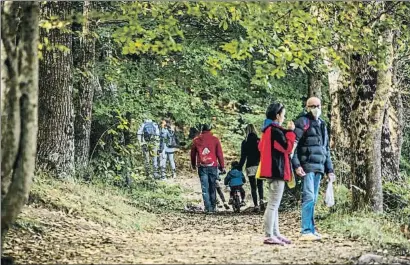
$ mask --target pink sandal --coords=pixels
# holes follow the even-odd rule
[[[279,239],[276,237],[268,237],[270,238],[266,238],[263,243],[265,244],[274,245],[274,244],[279,245],[284,245],[284,242]]]
[[[292,243],[291,240],[287,239],[288,238],[281,236],[276,237],[281,241],[286,244],[291,244]]]

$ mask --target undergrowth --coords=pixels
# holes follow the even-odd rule
[[[330,208],[326,207],[323,201],[326,185],[322,185],[322,191],[319,196],[319,200],[316,210],[319,221],[319,225],[327,231],[342,234],[352,239],[361,240],[368,242],[375,248],[382,248],[394,250],[401,255],[409,255],[410,242],[401,231],[402,218],[406,215],[408,208],[396,209],[395,211],[391,211],[387,208],[383,214],[378,214],[368,211],[351,211],[351,191],[343,185],[334,185],[335,201],[335,205]]]
[[[179,210],[183,208],[184,200],[181,195],[183,193],[183,189],[177,185],[144,180],[134,181],[132,187],[117,187],[105,184],[101,181],[95,180],[91,182],[75,179],[59,180],[41,173],[36,175],[29,198],[29,203],[35,206],[39,206],[65,212],[70,215],[79,216],[86,218],[99,223],[115,227],[135,229],[149,229],[154,227],[157,223],[155,213],[163,211]]]

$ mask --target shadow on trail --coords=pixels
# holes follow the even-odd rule
[[[216,216],[222,216],[226,217],[237,216],[248,216],[259,215],[263,215],[264,213],[263,211],[255,212],[252,210],[245,209],[245,210],[238,213],[230,211],[221,210],[214,213],[208,213],[201,211],[189,211],[183,210],[182,213],[190,215],[197,215]]]

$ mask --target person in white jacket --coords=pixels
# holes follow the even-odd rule
[[[158,164],[160,132],[158,124],[154,122],[150,119],[145,119],[138,130],[137,135],[138,140],[142,148],[143,156],[144,156],[145,172],[147,177],[153,176],[156,180],[158,177]],[[151,171],[151,161],[154,168]]]

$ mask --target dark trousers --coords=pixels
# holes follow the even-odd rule
[[[259,193],[259,200],[263,200],[264,197],[263,192],[263,180],[259,179],[258,178],[257,180],[255,176],[248,176],[249,181],[251,188],[251,193],[254,205],[254,206],[258,206],[258,197],[257,193]]]
[[[234,195],[236,190],[239,190],[241,195],[241,199],[244,200],[245,198],[245,191],[243,187],[244,186],[232,186],[231,189],[230,193],[230,197],[233,198]]]
[[[225,199],[224,194],[221,187],[219,185],[216,189],[217,192],[223,203],[225,203]]]

